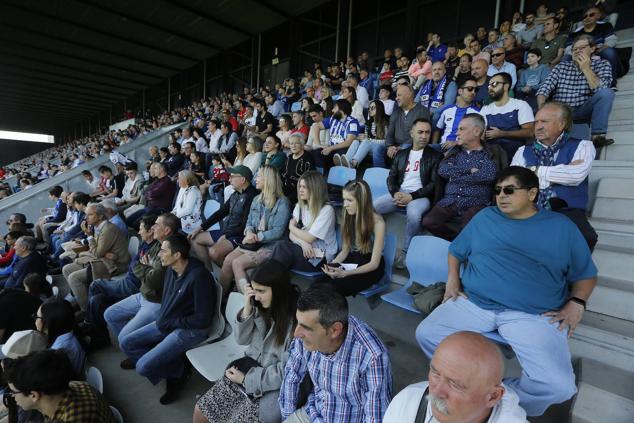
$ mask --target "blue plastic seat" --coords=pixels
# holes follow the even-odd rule
[[[354,180],[356,177],[356,170],[354,169],[342,166],[335,166],[330,169],[328,175],[327,183],[331,185],[342,187],[351,180]]]
[[[296,269],[291,269],[290,271],[295,274],[303,277],[307,279],[315,279],[324,276],[324,272],[311,272],[303,271]],[[338,251],[341,251],[342,242],[340,226],[337,223],[335,226],[337,243]]]
[[[370,188],[372,194],[372,198],[375,200],[380,197],[389,193],[387,185],[387,178],[389,174],[389,169],[377,167],[372,167],[374,168],[369,168],[365,171],[363,176],[363,180],[367,182]]]
[[[443,239],[431,236],[415,236],[411,241],[406,258],[406,263],[410,278],[405,286],[396,291],[386,294],[381,297],[384,301],[396,306],[415,313],[422,314],[419,310],[415,308],[412,295],[407,293],[407,289],[411,286],[414,281],[422,285],[427,286],[439,281],[446,281],[448,271],[447,256],[450,243]]]
[[[293,102],[291,106],[291,112],[295,112],[300,111],[302,106],[301,102]]]
[[[205,219],[207,219],[220,208],[220,203],[219,203],[215,200],[207,200],[205,204],[204,210],[203,213]],[[210,229],[211,230],[220,230],[220,226],[218,221],[217,223],[213,225]]]
[[[396,250],[396,236],[392,233],[386,233],[384,244],[383,254],[385,265],[385,274],[382,280],[365,290],[358,293],[365,298],[384,292],[388,290],[392,279],[392,273]]]

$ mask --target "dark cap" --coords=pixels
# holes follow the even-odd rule
[[[237,174],[242,176],[250,182],[253,178],[253,174],[251,170],[246,166],[242,165],[237,165],[239,166],[230,167],[227,171],[231,174]]]

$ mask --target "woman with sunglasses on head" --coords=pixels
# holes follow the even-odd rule
[[[372,153],[373,167],[385,167],[385,156],[386,152],[385,139],[388,127],[389,120],[385,112],[384,103],[380,100],[375,100],[370,103],[368,114],[368,118],[365,128],[365,134],[360,134],[358,139],[352,142],[345,155],[341,156],[341,162],[343,166],[355,168],[364,160],[368,153]]]
[[[244,298],[244,308],[239,312],[237,325],[234,329],[237,342],[242,345],[248,345],[245,356],[229,364],[224,377],[217,381],[214,385],[196,404],[193,419],[194,423],[218,422],[231,423],[281,422],[281,416],[278,399],[287,357],[287,352],[296,324],[295,312],[299,292],[296,286],[291,285],[286,267],[273,259],[259,265],[255,270],[250,284],[246,286]]]
[[[343,188],[343,211],[341,231],[342,235],[342,249],[333,260],[321,267],[325,274],[331,278],[334,286],[342,295],[353,296],[377,283],[385,276],[385,263],[382,256],[386,230],[385,223],[381,215],[376,213],[372,205],[372,198],[370,188],[364,180],[349,181]]]

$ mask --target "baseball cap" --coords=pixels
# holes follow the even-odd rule
[[[242,165],[237,165],[239,166],[230,167],[228,170],[230,174],[237,174],[242,176],[250,182],[253,178],[253,174],[251,170],[246,166]]]
[[[2,353],[5,357],[15,359],[27,355],[31,352],[45,350],[47,346],[47,341],[45,336],[38,331],[32,330],[25,330],[14,332],[2,347]]]

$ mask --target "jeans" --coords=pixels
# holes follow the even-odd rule
[[[583,104],[573,109],[573,120],[576,121],[591,120],[591,130],[592,134],[607,134],[609,116],[614,102],[615,94],[613,90],[609,88],[600,88]]]
[[[387,148],[384,142],[382,143],[374,142],[366,139],[362,141],[356,140],[352,143],[345,154],[349,162],[355,160],[357,164],[360,164],[365,158],[370,151],[372,154],[373,167],[378,167],[385,168],[385,157]]]
[[[425,198],[419,198],[413,200],[407,204],[406,209],[407,220],[406,227],[406,232],[402,249],[403,251],[407,251],[409,245],[412,238],[418,234],[422,230],[421,223],[422,217],[429,209],[431,205],[429,199]],[[374,207],[377,213],[382,214],[387,214],[401,210],[404,208],[396,206],[391,195],[387,194],[374,200]]]
[[[108,307],[104,313],[104,318],[114,335],[117,336],[119,344],[121,344],[122,339],[134,331],[154,321],[162,304],[148,301],[139,293],[130,296]]]
[[[103,316],[105,308],[138,292],[140,284],[139,280],[133,280],[128,274],[124,278],[108,280],[104,279],[99,279],[92,282],[89,287],[88,294],[89,298],[88,303],[86,319],[99,329],[106,331],[106,323]]]
[[[430,358],[439,344],[446,336],[459,331],[471,331],[485,334],[495,331],[512,347],[522,367],[522,372],[520,378],[508,378],[504,382],[518,394],[521,405],[529,416],[540,416],[550,405],[564,402],[576,393],[575,377],[572,367],[566,331],[558,331],[558,324],[549,323],[550,317],[546,317],[513,310],[495,311],[482,309],[467,299],[459,297],[454,301],[450,300],[439,306],[426,318],[421,322],[416,331],[416,339],[426,355]]]
[[[152,322],[130,333],[122,339],[120,346],[122,350],[130,360],[136,363],[136,371],[141,375],[149,379],[151,383],[155,385],[159,383],[161,379],[174,379],[182,376],[184,369],[184,353],[206,339],[208,335],[208,329],[176,329],[167,334],[160,331],[157,326],[156,322]]]

